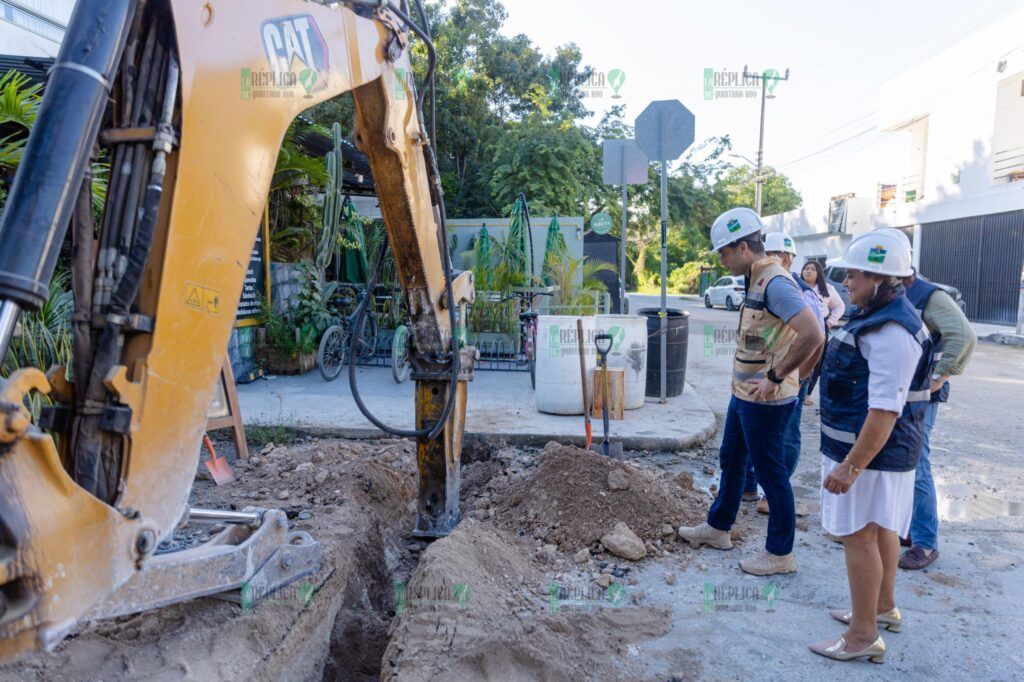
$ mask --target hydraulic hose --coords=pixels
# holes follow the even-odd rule
[[[458,379],[461,369],[461,358],[455,333],[457,326],[453,287],[453,276],[450,254],[447,248],[446,210],[437,162],[433,147],[433,131],[430,140],[424,147],[428,173],[431,181],[430,189],[433,202],[438,209],[439,249],[444,266],[446,296],[451,332],[451,349],[448,360],[451,366],[449,389],[441,416],[433,428],[408,430],[393,427],[380,421],[363,402],[357,386],[355,363],[357,344],[365,326],[366,316],[386,254],[388,241],[383,242],[367,286],[367,295],[357,309],[350,346],[349,383],[353,398],[360,411],[370,422],[383,431],[399,437],[435,439],[441,434],[450,417],[456,401]],[[367,5],[378,7],[386,6],[400,18],[425,44],[428,54],[428,67],[424,88],[418,96],[418,117],[421,128],[425,129],[423,104],[426,91],[430,91],[432,113],[435,106],[434,77],[436,66],[436,52],[433,45],[421,0],[416,0],[418,12],[424,24],[423,28],[418,27],[405,12],[382,0],[378,2],[360,2],[350,0],[350,4]]]
[[[0,223],[0,301],[3,313],[0,317],[0,358],[5,354],[17,309],[38,310],[48,298],[48,288],[100,125],[137,3],[133,0],[80,0],[71,19],[57,59],[51,70],[46,92],[33,131],[29,138]]]

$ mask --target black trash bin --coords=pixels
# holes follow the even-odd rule
[[[686,371],[690,312],[669,308],[667,312],[667,358],[666,397],[677,397],[684,391]],[[660,308],[643,308],[636,313],[647,318],[648,344],[646,390],[644,394],[648,397],[660,397],[661,355],[660,345],[661,341],[660,333],[661,329]]]

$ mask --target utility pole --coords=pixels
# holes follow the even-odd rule
[[[763,158],[766,100],[776,96],[769,94],[767,84],[769,80],[776,82],[789,80],[790,71],[787,67],[784,77],[778,75],[778,72],[773,70],[758,74],[749,73],[745,64],[743,75],[744,79],[751,78],[761,79],[761,99],[759,145],[756,168],[755,185],[755,211],[761,216],[763,205]]]

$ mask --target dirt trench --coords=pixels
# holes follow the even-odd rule
[[[411,442],[323,440],[308,437],[286,446],[266,446],[247,463],[236,463],[236,482],[217,488],[201,470],[193,489],[192,505],[236,510],[250,505],[285,509],[294,528],[310,532],[324,546],[323,570],[248,610],[218,599],[201,599],[128,617],[84,625],[51,654],[37,654],[0,667],[0,680],[189,679],[319,680],[520,679],[622,679],[636,673],[630,654],[638,641],[664,634],[670,625],[668,612],[647,605],[630,574],[638,565],[607,553],[599,538],[621,520],[639,536],[649,557],[661,557],[683,552],[670,527],[695,521],[706,512],[707,494],[692,489],[688,480],[553,443],[542,451],[472,443],[465,453],[461,502],[464,519],[450,536],[427,545],[409,537],[416,501],[415,447]],[[206,531],[189,526],[174,537],[177,548],[204,541]]]

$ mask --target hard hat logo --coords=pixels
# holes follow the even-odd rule
[[[870,248],[867,260],[871,263],[882,264],[885,262],[887,251],[884,247],[880,246]]]
[[[735,233],[741,229],[741,224],[738,219],[733,219],[727,223],[727,228],[730,233]]]
[[[793,240],[787,237],[784,240],[784,245],[788,247],[792,247],[793,245]]]

